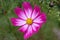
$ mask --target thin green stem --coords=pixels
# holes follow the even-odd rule
[[[6,13],[5,17],[7,18],[7,22],[10,24],[8,25],[10,30],[9,29],[9,33],[12,31],[11,24],[9,19],[7,15]]]

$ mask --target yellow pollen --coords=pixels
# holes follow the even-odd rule
[[[26,21],[27,24],[31,25],[33,22],[31,18],[28,18]]]

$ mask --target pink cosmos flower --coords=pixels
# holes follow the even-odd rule
[[[12,24],[15,26],[21,26],[18,30],[24,33],[24,39],[26,39],[30,37],[35,33],[39,31],[38,30],[42,27],[42,24],[46,22],[46,16],[44,12],[41,12],[40,8],[38,8],[40,7],[35,5],[33,10],[29,2],[23,2],[22,6],[23,5],[24,10],[20,9],[22,8],[16,7],[14,10],[14,11],[18,17],[19,18],[11,18]]]

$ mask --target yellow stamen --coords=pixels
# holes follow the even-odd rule
[[[27,24],[31,25],[33,22],[31,18],[28,18],[26,21]]]

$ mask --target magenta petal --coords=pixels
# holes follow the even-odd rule
[[[32,8],[29,2],[23,2],[23,4],[22,4],[25,9],[30,9],[28,8],[32,9]]]
[[[46,15],[43,11],[41,15],[40,14],[41,22],[42,20],[44,24],[46,21]]]
[[[37,32],[41,25],[36,23],[33,23],[32,26],[34,32]]]
[[[35,23],[43,23],[42,19],[41,19],[39,15],[35,20],[32,21]]]
[[[24,12],[21,8],[17,7],[14,9],[14,11],[19,18],[26,20],[27,17],[26,16]]]
[[[24,39],[27,39],[33,35],[33,33],[32,26],[28,26],[30,27],[28,28],[26,33],[24,35]]]
[[[36,33],[37,33],[42,26],[42,23],[37,24],[39,23],[33,23],[32,26],[33,32]]]
[[[11,18],[12,24],[15,26],[21,26],[27,23],[25,21],[18,18]]]
[[[24,8],[24,12],[25,11],[27,17],[30,18],[31,17],[32,9],[32,8],[29,2],[23,2],[23,4],[22,4]]]
[[[38,23],[42,23],[46,22],[46,17],[45,13],[41,13],[37,18],[33,20],[33,22]]]
[[[28,25],[26,24],[24,25],[20,28],[18,30],[22,32],[23,32],[27,31]]]
[[[40,7],[35,5],[32,15],[32,17],[30,18],[34,19],[39,15],[40,15],[41,12]]]

